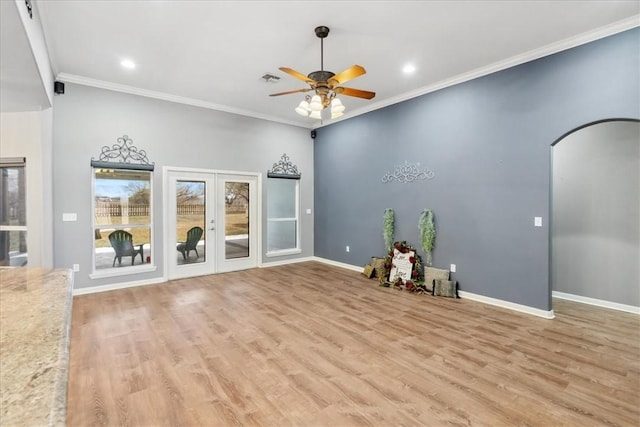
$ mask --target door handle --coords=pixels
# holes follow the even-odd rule
[[[215,229],[215,227],[210,228],[211,231],[214,231]]]

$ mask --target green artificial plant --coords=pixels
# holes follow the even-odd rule
[[[418,223],[420,232],[421,245],[426,255],[426,265],[431,266],[432,264],[432,253],[435,243],[436,234],[435,230],[433,212],[429,209],[424,209],[421,215]]]
[[[385,244],[386,249],[389,250],[392,246],[394,239],[394,213],[393,209],[387,208],[384,213],[383,226],[383,236]]]

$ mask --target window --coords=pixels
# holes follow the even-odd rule
[[[25,177],[26,163],[25,158],[5,158],[0,160],[0,266],[26,266],[28,259],[27,247],[26,198],[26,181]]]
[[[267,201],[268,222],[267,239],[267,256],[274,256],[300,252],[299,231],[299,181],[295,179],[268,178]]]
[[[117,269],[132,270],[151,262],[152,212],[152,193],[151,189],[152,171],[144,170],[94,168],[94,213],[93,218],[94,240],[94,272],[106,271],[112,273],[121,272]]]

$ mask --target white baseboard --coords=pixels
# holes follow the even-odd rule
[[[133,287],[150,285],[163,283],[170,280],[165,276],[154,279],[126,282],[103,285],[74,289],[73,291],[73,295],[84,295],[96,293],[129,288]],[[280,261],[276,261],[259,265],[260,268],[272,267],[289,264],[309,261],[313,261],[314,257],[306,257],[304,258],[299,258]]]
[[[96,293],[122,289],[134,287],[158,284],[166,282],[166,279],[162,278],[157,278],[155,279],[151,279],[128,282],[117,283],[98,286],[87,287],[75,289],[73,291],[74,296],[91,294]]]
[[[265,263],[264,262],[259,265],[260,268],[266,268],[285,265],[290,264],[304,262],[313,261],[315,257],[304,257],[300,258],[297,258],[284,260],[276,261]]]
[[[553,310],[547,311],[523,305],[484,296],[464,291],[459,291],[460,297],[520,312],[552,320],[555,316]],[[73,291],[73,295],[83,295],[140,286],[152,285],[166,282],[167,278],[159,278],[154,279],[119,283],[75,289]],[[259,268],[266,268],[302,262],[315,261],[329,265],[350,270],[360,273],[364,270],[362,267],[327,259],[320,257],[312,256],[265,263],[261,264]],[[640,313],[640,308],[621,304],[613,303],[582,297],[577,297],[572,295],[553,292],[554,297],[573,300],[635,313]],[[585,300],[601,302],[599,305]],[[581,300],[569,298],[569,297],[582,298]],[[604,306],[602,303],[610,304]]]
[[[604,308],[627,312],[640,315],[640,307],[629,305],[603,300],[587,297],[570,294],[556,291],[552,291],[552,297],[555,298],[573,301],[596,306]]]
[[[351,265],[349,264],[338,262],[336,261],[314,256],[312,260],[334,266],[354,271],[362,273],[365,267]]]
[[[548,319],[556,318],[553,310],[544,310],[507,301],[493,298],[460,290],[458,295],[462,298],[468,299],[499,307],[508,309]]]
[[[469,292],[459,291],[459,295],[460,297],[500,307],[548,319],[553,319],[555,316],[553,310],[546,311],[536,308],[497,299],[475,294]],[[363,267],[343,263],[319,257],[313,257],[313,260],[330,265],[347,269],[359,272],[363,272]]]
[[[118,283],[74,289],[73,291],[73,295],[84,295],[96,293],[129,288],[133,287],[150,285],[163,283],[168,281],[168,278],[163,276],[159,278],[144,280]],[[313,261],[315,257],[306,257],[302,258],[298,258],[272,262],[259,265],[260,268],[274,267],[289,264],[309,261]]]

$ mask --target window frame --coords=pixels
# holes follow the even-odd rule
[[[154,170],[150,168],[130,167],[133,165],[123,164],[98,165],[96,161],[96,164],[92,164],[91,183],[91,229],[92,251],[91,273],[88,275],[92,279],[96,279],[149,272],[157,271],[156,258],[154,248],[155,244],[154,227],[154,199],[153,192]],[[140,224],[118,224],[98,225],[96,222],[96,175],[97,171],[102,169],[107,169],[115,171],[131,172],[133,170],[138,170],[149,174],[149,222]],[[110,229],[109,230],[127,229],[140,228],[149,229],[149,252],[144,252],[143,264],[125,265],[123,261],[122,267],[112,267],[96,269],[96,243],[95,234],[96,230]],[[146,263],[146,257],[150,257],[150,263]]]
[[[290,179],[295,182],[295,189],[294,187],[295,197],[294,201],[295,207],[295,217],[276,217],[272,218],[269,209],[269,203],[267,203],[267,249],[266,256],[271,257],[284,256],[294,254],[302,253],[301,245],[300,208],[300,179],[291,179],[290,177],[276,177],[272,176],[267,178],[267,199],[269,196],[269,183],[271,179],[277,180],[282,179]],[[269,240],[271,224],[277,222],[286,222],[289,221],[293,221],[296,228],[295,232],[296,246],[291,248],[272,250],[268,249],[270,244]]]
[[[26,157],[7,157],[5,158],[0,158],[0,169],[15,169],[22,168],[21,174],[23,183],[24,194],[21,194],[18,201],[24,214],[24,224],[20,225],[8,225],[0,224],[0,232],[13,232],[24,233],[24,239],[26,250],[24,253],[26,256],[26,261],[20,267],[28,266],[29,257],[28,254],[29,249],[28,240],[27,203],[27,196],[28,190]],[[7,256],[8,266],[10,266],[11,258],[8,251]]]

